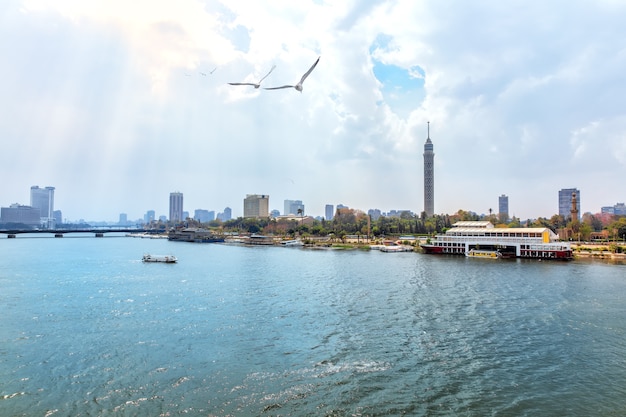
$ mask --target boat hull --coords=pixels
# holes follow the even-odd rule
[[[177,263],[177,258],[173,256],[169,255],[150,255],[148,254],[143,256],[142,261],[145,263],[166,263],[170,264]]]

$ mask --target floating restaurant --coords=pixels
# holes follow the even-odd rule
[[[574,259],[570,243],[558,241],[558,235],[548,228],[495,228],[490,221],[462,221],[456,223],[444,234],[436,236],[431,242],[420,245],[425,253],[436,254],[467,255],[473,250],[490,251],[499,253],[504,258],[515,258],[559,259],[566,260]]]

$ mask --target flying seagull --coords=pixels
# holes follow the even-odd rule
[[[259,88],[261,83],[266,77],[270,75],[270,73],[274,70],[276,66],[274,65],[273,65],[269,72],[262,78],[260,79],[258,83],[227,83],[230,85],[248,85],[252,86],[256,89],[258,89]]]
[[[309,69],[301,78],[299,82],[295,85],[285,85],[277,87],[264,88],[264,89],[269,90],[273,90],[289,88],[295,88],[297,91],[302,92],[303,88],[303,83],[310,73],[311,73],[318,63],[320,59],[320,57],[318,57],[318,58],[315,62]]]
[[[209,71],[209,74],[213,74],[213,72],[218,68],[215,68],[211,71]],[[207,76],[207,73],[205,72],[200,72],[201,75],[206,76]]]

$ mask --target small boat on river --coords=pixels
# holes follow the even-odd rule
[[[486,259],[498,259],[502,258],[502,254],[498,251],[487,250],[471,249],[470,251],[466,253],[466,257]]]
[[[143,262],[156,263],[177,263],[177,259],[175,256],[169,255],[155,255],[145,254],[142,259]]]

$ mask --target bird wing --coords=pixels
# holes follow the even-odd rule
[[[318,57],[318,58],[315,62],[309,69],[302,77],[300,81],[300,83],[301,85],[304,81],[317,65],[320,59],[320,57]]]
[[[227,83],[230,85],[246,85],[255,86],[258,84],[252,83]]]
[[[274,65],[273,65],[269,72],[262,78],[259,80],[259,84],[268,76],[270,75],[273,70],[274,70],[276,66]]]
[[[275,87],[265,88],[263,89],[269,90],[273,90],[289,88],[296,88],[292,85],[282,85],[284,86]]]

